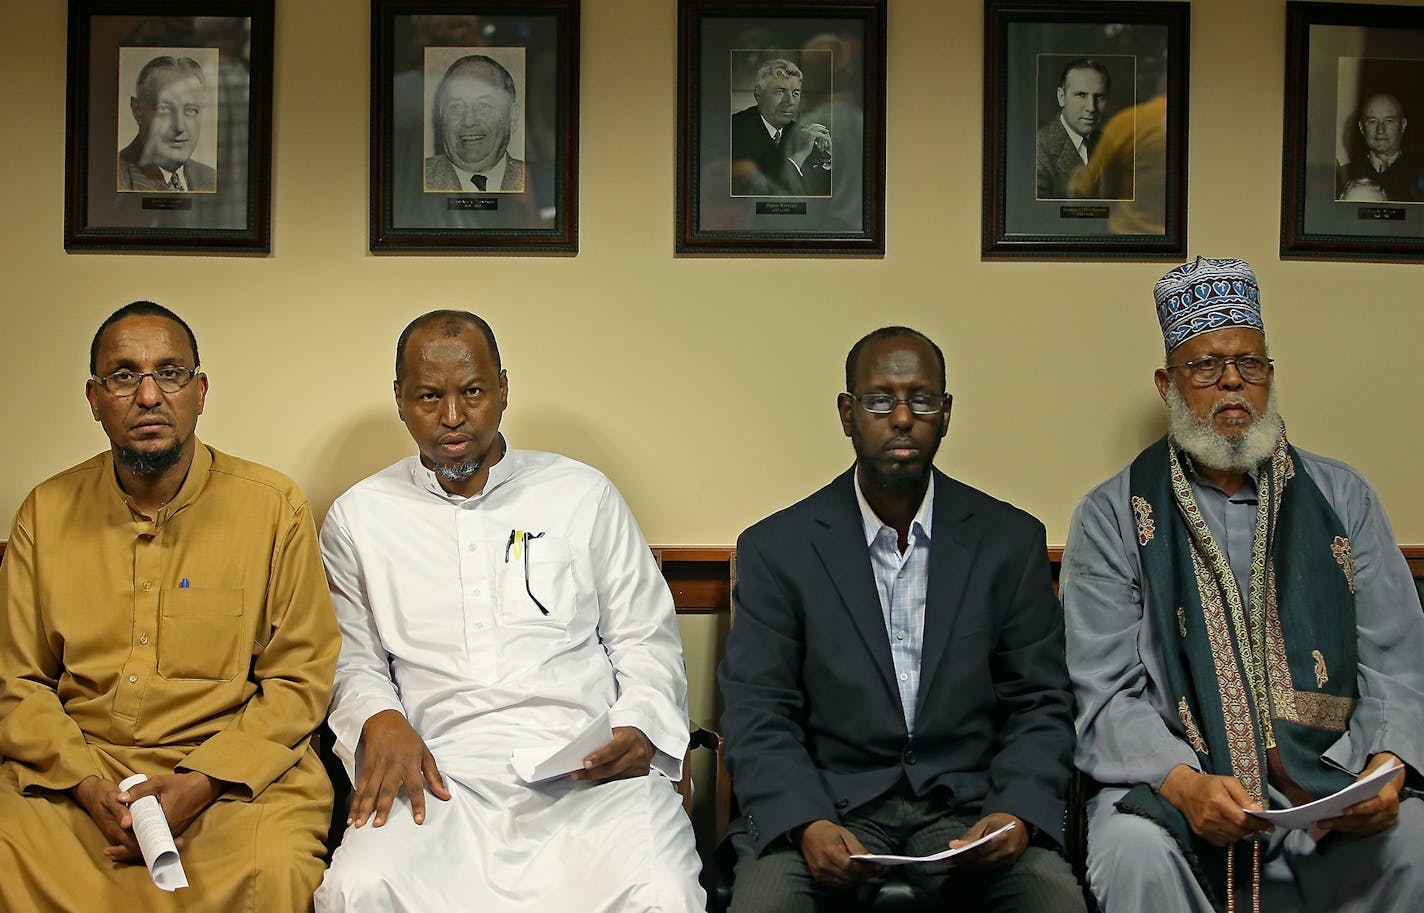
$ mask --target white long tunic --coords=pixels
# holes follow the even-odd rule
[[[385,826],[349,830],[317,899],[319,909],[372,910],[429,909],[432,900],[450,909],[701,910],[693,836],[673,788],[687,743],[686,681],[672,598],[627,505],[606,477],[589,467],[558,455],[510,449],[492,468],[483,492],[469,499],[448,494],[414,456],[359,482],[332,505],[320,538],[343,640],[330,716],[338,753],[355,783],[361,727],[374,714],[391,708],[403,713],[426,742],[455,797],[449,804],[427,796],[427,822],[416,827],[403,798]],[[656,746],[655,773],[644,781],[525,787],[509,766],[511,751],[566,741],[604,710],[613,726],[637,726]],[[448,865],[430,865],[431,853],[450,859]]]

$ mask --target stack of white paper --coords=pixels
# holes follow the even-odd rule
[[[1269,821],[1276,826],[1291,829],[1302,829],[1314,827],[1322,820],[1338,816],[1348,807],[1378,795],[1382,791],[1389,779],[1396,775],[1402,765],[1396,763],[1381,767],[1369,775],[1358,780],[1330,796],[1299,806],[1262,811],[1242,810],[1256,817]]]
[[[1015,827],[1015,823],[1011,822],[1002,827],[964,846],[948,849],[926,856],[918,857],[878,854],[862,854],[852,855],[851,859],[891,866],[946,860],[969,851],[1002,835]]]
[[[608,716],[605,711],[594,719],[568,743],[551,747],[545,746],[517,751],[511,754],[511,763],[518,776],[527,783],[532,784],[561,777],[581,769],[585,757],[608,744],[613,737]]]
[[[156,886],[168,892],[187,887],[188,883],[174,840],[163,810],[156,797],[149,795],[128,804],[133,820],[133,829],[145,863]],[[144,774],[136,774],[121,781],[118,786],[122,790],[127,790],[147,780]]]

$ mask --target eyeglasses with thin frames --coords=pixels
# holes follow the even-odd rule
[[[1167,365],[1167,369],[1185,369],[1189,372],[1192,383],[1198,386],[1206,387],[1218,384],[1228,365],[1233,365],[1243,381],[1253,385],[1265,382],[1269,375],[1273,359],[1261,354],[1242,354],[1233,356],[1208,355],[1198,359],[1174,365]]]
[[[169,394],[178,392],[188,385],[200,370],[196,367],[190,368],[174,365],[167,365],[150,372],[138,372],[127,369],[120,369],[106,376],[91,375],[92,380],[111,394],[120,397],[127,397],[135,395],[146,377],[152,377],[157,387],[161,392]]]
[[[847,392],[843,394],[851,398],[865,411],[877,415],[889,415],[901,403],[907,404],[914,415],[927,416],[940,412],[948,398],[948,394],[915,394],[906,399],[900,399],[889,393],[877,393],[855,394]]]

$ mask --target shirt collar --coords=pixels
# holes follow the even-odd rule
[[[1070,127],[1060,112],[1060,120],[1071,141],[1077,149],[1081,150],[1087,138],[1079,134]]]
[[[501,190],[509,159],[507,153],[500,157],[493,167],[480,172],[476,172],[464,169],[454,163],[454,159],[449,159],[454,170],[459,174],[461,187],[475,189],[469,178],[474,174],[483,174],[486,178],[486,192]]]
[[[875,513],[866,499],[860,485],[857,470],[852,473],[855,493],[862,520],[863,528],[867,546],[871,545],[883,529],[891,529]],[[922,537],[926,541],[930,541],[932,524],[932,507],[934,492],[934,476],[931,472],[924,497],[909,527],[914,534],[918,528],[916,538]]]
[[[185,189],[191,190],[186,174],[185,166],[181,165],[176,169],[171,171],[159,165],[158,168],[165,184],[169,183],[174,175],[178,175]]]
[[[113,493],[136,520],[146,527],[158,528],[166,523],[170,518],[196,500],[208,481],[213,462],[212,450],[195,438],[193,457],[183,482],[174,497],[158,511],[157,516],[151,521],[141,515],[134,506],[130,497],[119,484],[112,449],[104,454],[104,474]]]
[[[1388,156],[1380,155],[1371,150],[1367,152],[1367,156],[1370,163],[1377,173],[1382,172],[1390,167],[1400,158],[1402,151],[1398,151]]]
[[[774,141],[782,129],[770,124],[758,111],[758,116],[763,124],[769,135]]]
[[[1246,473],[1246,480],[1241,489],[1234,495],[1228,495],[1215,483],[1200,473],[1196,468],[1191,454],[1179,447],[1178,451],[1184,471],[1189,477],[1191,481],[1199,485],[1211,488],[1232,500],[1256,500],[1259,482],[1257,469],[1252,469]]]
[[[442,487],[436,474],[425,466],[418,453],[410,465],[410,476],[414,484],[453,504],[457,504],[480,501],[513,477],[520,466],[520,459],[516,452],[509,447],[507,439],[501,432],[500,437],[504,444],[504,453],[500,460],[489,468],[486,483],[481,491],[471,496],[466,497],[448,492]]]

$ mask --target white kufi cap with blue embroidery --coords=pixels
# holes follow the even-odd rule
[[[1239,259],[1213,259],[1198,256],[1194,262],[1174,268],[1158,281],[1154,290],[1157,311],[1167,353],[1197,335],[1234,327],[1242,327],[1264,331],[1258,285],[1250,265]]]

